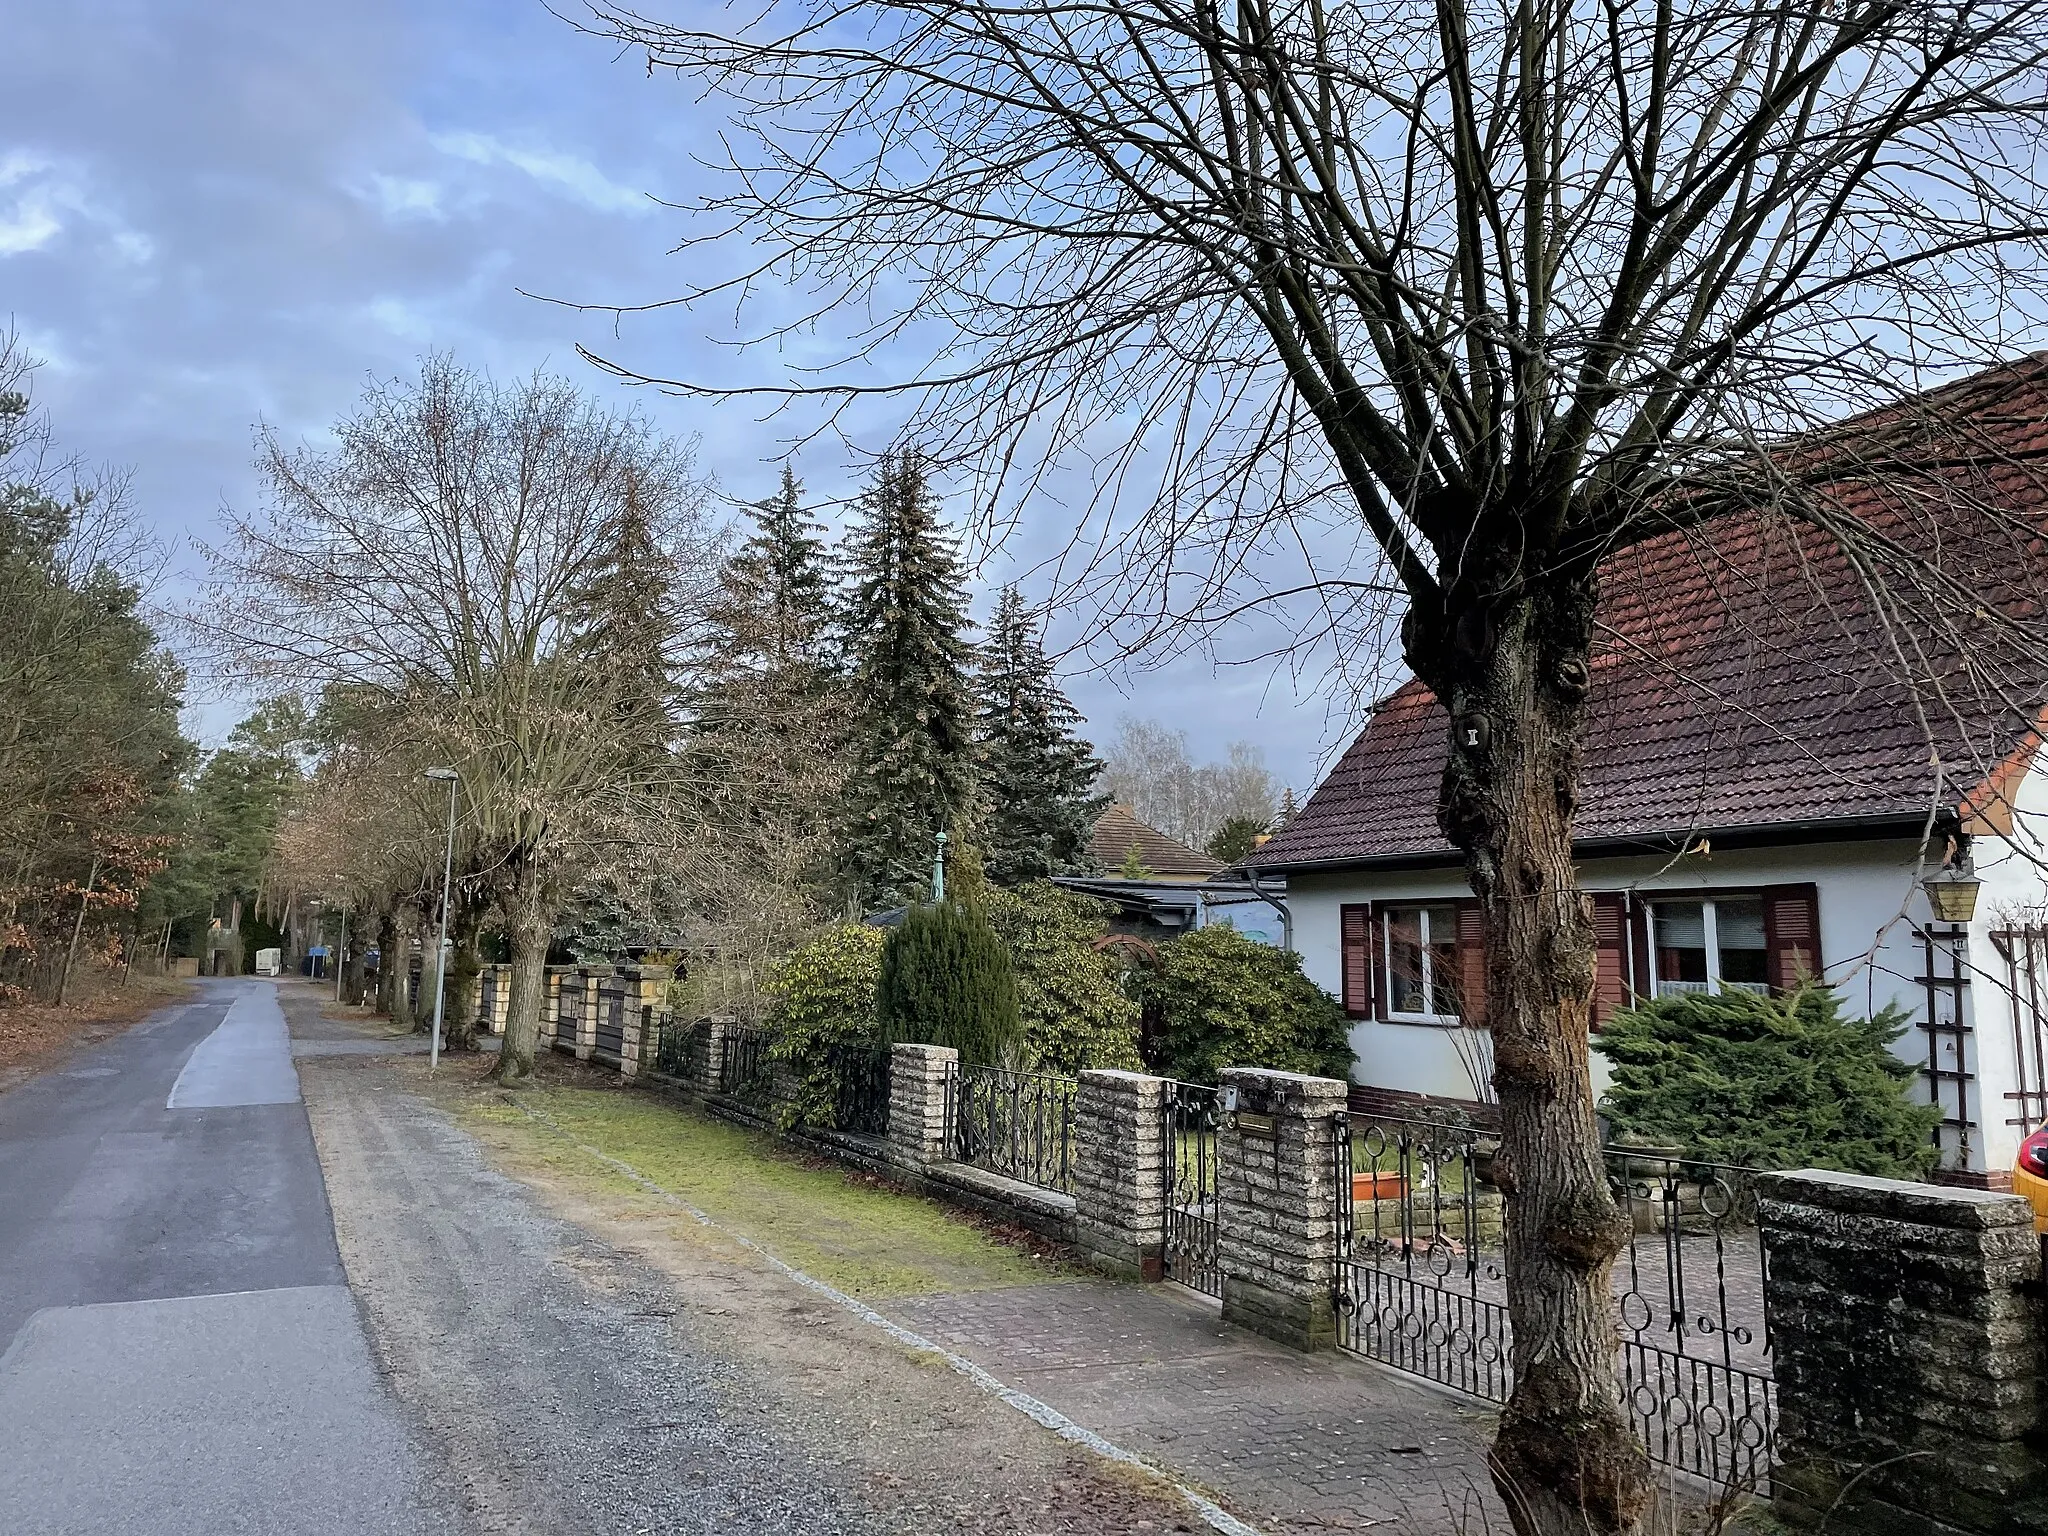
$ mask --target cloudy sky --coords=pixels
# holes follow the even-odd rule
[[[533,0],[0,0],[0,313],[45,362],[36,389],[67,448],[133,468],[138,501],[161,530],[182,540],[185,580],[222,505],[254,505],[250,439],[260,420],[292,437],[315,436],[349,406],[368,377],[403,373],[430,347],[504,375],[551,365],[602,393],[616,390],[575,356],[579,340],[661,375],[719,379],[748,366],[717,339],[719,318],[671,311],[613,332],[610,320],[521,295],[628,304],[670,296],[687,281],[686,258],[671,255],[686,216],[657,202],[686,200],[698,184],[691,152],[717,130],[716,111],[568,27]],[[1186,662],[1123,679],[1074,674],[1069,688],[1103,740],[1125,711],[1183,726],[1204,754],[1252,738],[1284,781],[1306,786],[1335,732],[1320,699],[1265,670]],[[701,434],[703,460],[728,496],[765,495],[778,473],[779,431],[746,405],[706,406],[639,390],[634,399],[673,432]],[[843,495],[850,482],[837,448],[814,447],[798,463],[813,494]],[[859,424],[879,450],[891,424],[879,416]],[[216,737],[228,710],[212,706],[195,723]]]

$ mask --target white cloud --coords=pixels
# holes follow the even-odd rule
[[[441,153],[482,166],[505,165],[521,172],[535,180],[558,189],[594,209],[607,212],[646,213],[654,206],[643,193],[609,180],[596,166],[579,157],[542,150],[531,150],[509,145],[490,135],[469,132],[435,135],[432,142]]]
[[[435,181],[375,174],[370,179],[370,195],[385,217],[394,219],[419,218],[438,220],[444,216],[441,187]]]
[[[0,256],[12,256],[39,249],[62,231],[62,226],[47,195],[39,190],[32,190],[14,201],[13,206],[0,214]]]
[[[393,295],[384,295],[370,301],[361,308],[361,314],[367,321],[394,336],[413,343],[430,342],[435,338],[435,327],[429,318],[414,305]]]
[[[100,230],[114,254],[125,262],[140,264],[154,256],[153,242],[98,205],[86,193],[83,175],[23,150],[12,150],[0,157],[0,258],[33,252],[47,246],[76,219]]]

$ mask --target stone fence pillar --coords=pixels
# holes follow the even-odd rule
[[[602,980],[612,974],[612,967],[606,963],[581,968],[582,985],[581,1006],[575,1023],[574,1054],[578,1061],[589,1061],[595,1049],[597,1026],[604,1000]]]
[[[891,1048],[888,1138],[890,1157],[899,1164],[915,1171],[947,1158],[946,1127],[948,1083],[959,1056],[956,1049],[929,1045],[898,1043]]]
[[[722,1094],[728,1091],[724,1078],[724,1066],[726,1054],[726,1042],[731,1032],[738,1027],[737,1020],[729,1017],[712,1017],[704,1021],[706,1027],[703,1037],[703,1057],[697,1064],[697,1081],[701,1092],[709,1094]]]
[[[633,1077],[651,1068],[657,1052],[660,1014],[671,972],[661,967],[624,966],[619,969],[623,998],[621,1069],[622,1076]]]
[[[1170,1086],[1165,1079],[1121,1070],[1083,1070],[1075,1097],[1073,1181],[1079,1243],[1099,1266],[1122,1277],[1153,1281],[1162,1278],[1170,1142],[1165,1118]]]
[[[544,972],[545,988],[538,1025],[539,1042],[546,1047],[562,1037],[561,1007],[564,977],[573,967],[546,966]]]
[[[1217,1138],[1218,1250],[1224,1319],[1302,1350],[1332,1347],[1337,1333],[1333,1296],[1336,1282],[1336,1116],[1345,1110],[1349,1086],[1342,1081],[1282,1072],[1231,1067],[1220,1074],[1224,1111]]]
[[[1898,1536],[2004,1536],[2048,1532],[2048,1380],[2044,1380],[2041,1246],[2027,1202],[2011,1195],[1810,1170],[1764,1176],[1759,1183],[1759,1221],[1766,1260],[1779,1418],[1776,1499],[1780,1517],[1799,1528]]]

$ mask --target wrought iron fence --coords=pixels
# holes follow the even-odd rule
[[[1075,1078],[961,1065],[948,1078],[946,1117],[948,1155],[957,1161],[1030,1184],[1071,1192],[1074,1101],[1079,1082]]]
[[[768,1049],[772,1038],[767,1031],[732,1025],[724,1034],[719,1080],[722,1091],[736,1096],[750,1098],[765,1095],[772,1086],[772,1064]]]
[[[1216,1134],[1221,1114],[1218,1088],[1170,1080],[1164,1108],[1164,1137],[1167,1195],[1164,1252],[1165,1277],[1209,1295],[1220,1295],[1221,1281],[1218,1252]]]
[[[1687,1159],[1666,1151],[1612,1147],[1607,1154],[1610,1187],[1630,1218],[1631,1241],[1613,1269],[1614,1300],[1622,1341],[1622,1399],[1651,1457],[1724,1486],[1761,1487],[1768,1480],[1776,1425],[1762,1252],[1755,1229],[1754,1170]],[[1513,1386],[1512,1333],[1507,1307],[1502,1195],[1491,1183],[1493,1142],[1472,1128],[1383,1117],[1343,1116],[1337,1140],[1339,1272],[1335,1298],[1342,1347],[1494,1402],[1506,1402]]]
[[[657,1012],[650,1008],[643,1011],[643,1039],[654,1041],[652,1062],[655,1071],[674,1078],[700,1081],[708,1059],[709,1020],[683,1021],[667,1011]]]
[[[1623,1399],[1652,1457],[1724,1485],[1765,1486],[1772,1462],[1776,1420],[1767,1295],[1767,1270],[1756,1222],[1756,1170],[1640,1149],[1608,1148],[1609,1185],[1631,1219],[1631,1245],[1615,1266],[1615,1285],[1623,1342]]]
[[[887,1046],[841,1045],[830,1046],[825,1055],[834,1080],[834,1125],[840,1130],[870,1136],[886,1136],[888,1128],[891,1087],[891,1049]]]

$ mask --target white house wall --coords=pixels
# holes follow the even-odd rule
[[[1916,840],[1874,840],[1751,849],[1727,849],[1675,860],[1656,857],[1591,860],[1580,866],[1581,881],[1587,890],[1676,891],[1748,890],[1770,884],[1810,882],[1816,887],[1823,971],[1849,1005],[1867,1014],[1895,1002],[1917,1021],[1925,1016],[1924,961],[1918,929],[1930,916],[1919,882],[1926,874]],[[1383,872],[1357,869],[1326,873],[1292,872],[1287,882],[1296,944],[1308,975],[1335,995],[1341,995],[1339,912],[1344,903],[1426,901],[1470,895],[1461,875],[1452,871]],[[1358,1083],[1432,1096],[1472,1098],[1474,1090],[1450,1028],[1426,1024],[1355,1021],[1351,1033]],[[1977,1075],[1972,1111],[1983,1130],[1969,1160],[1974,1167],[2009,1168],[2021,1132],[2006,1125],[2012,1069],[2010,1008],[1980,978],[1973,982],[1978,1030],[1969,1070]],[[2032,862],[1980,839],[1977,865],[1986,883],[1969,948],[1981,972],[1994,952],[1988,938],[1997,908],[2041,901],[2041,872]],[[1917,1067],[1926,1064],[1927,1035],[1913,1027],[1896,1044],[1900,1056]],[[2029,803],[2048,814],[2048,782],[2035,775],[2024,787],[2022,817]],[[1594,1053],[1595,1086],[1604,1088],[1604,1061]]]
[[[2031,1051],[2036,1022],[2029,1008],[2017,1006],[2008,984],[2008,967],[1989,935],[2003,928],[2048,924],[2048,887],[2043,884],[2048,862],[2048,777],[2038,765],[2024,777],[2013,796],[2013,833],[2009,839],[1979,837],[1973,841],[1976,870],[1983,883],[1971,931],[1973,1052],[1970,1069],[1976,1074],[1990,1168],[2010,1168],[2019,1143],[2031,1126],[2023,1122],[2015,1095],[2020,1086],[2018,1051]]]

